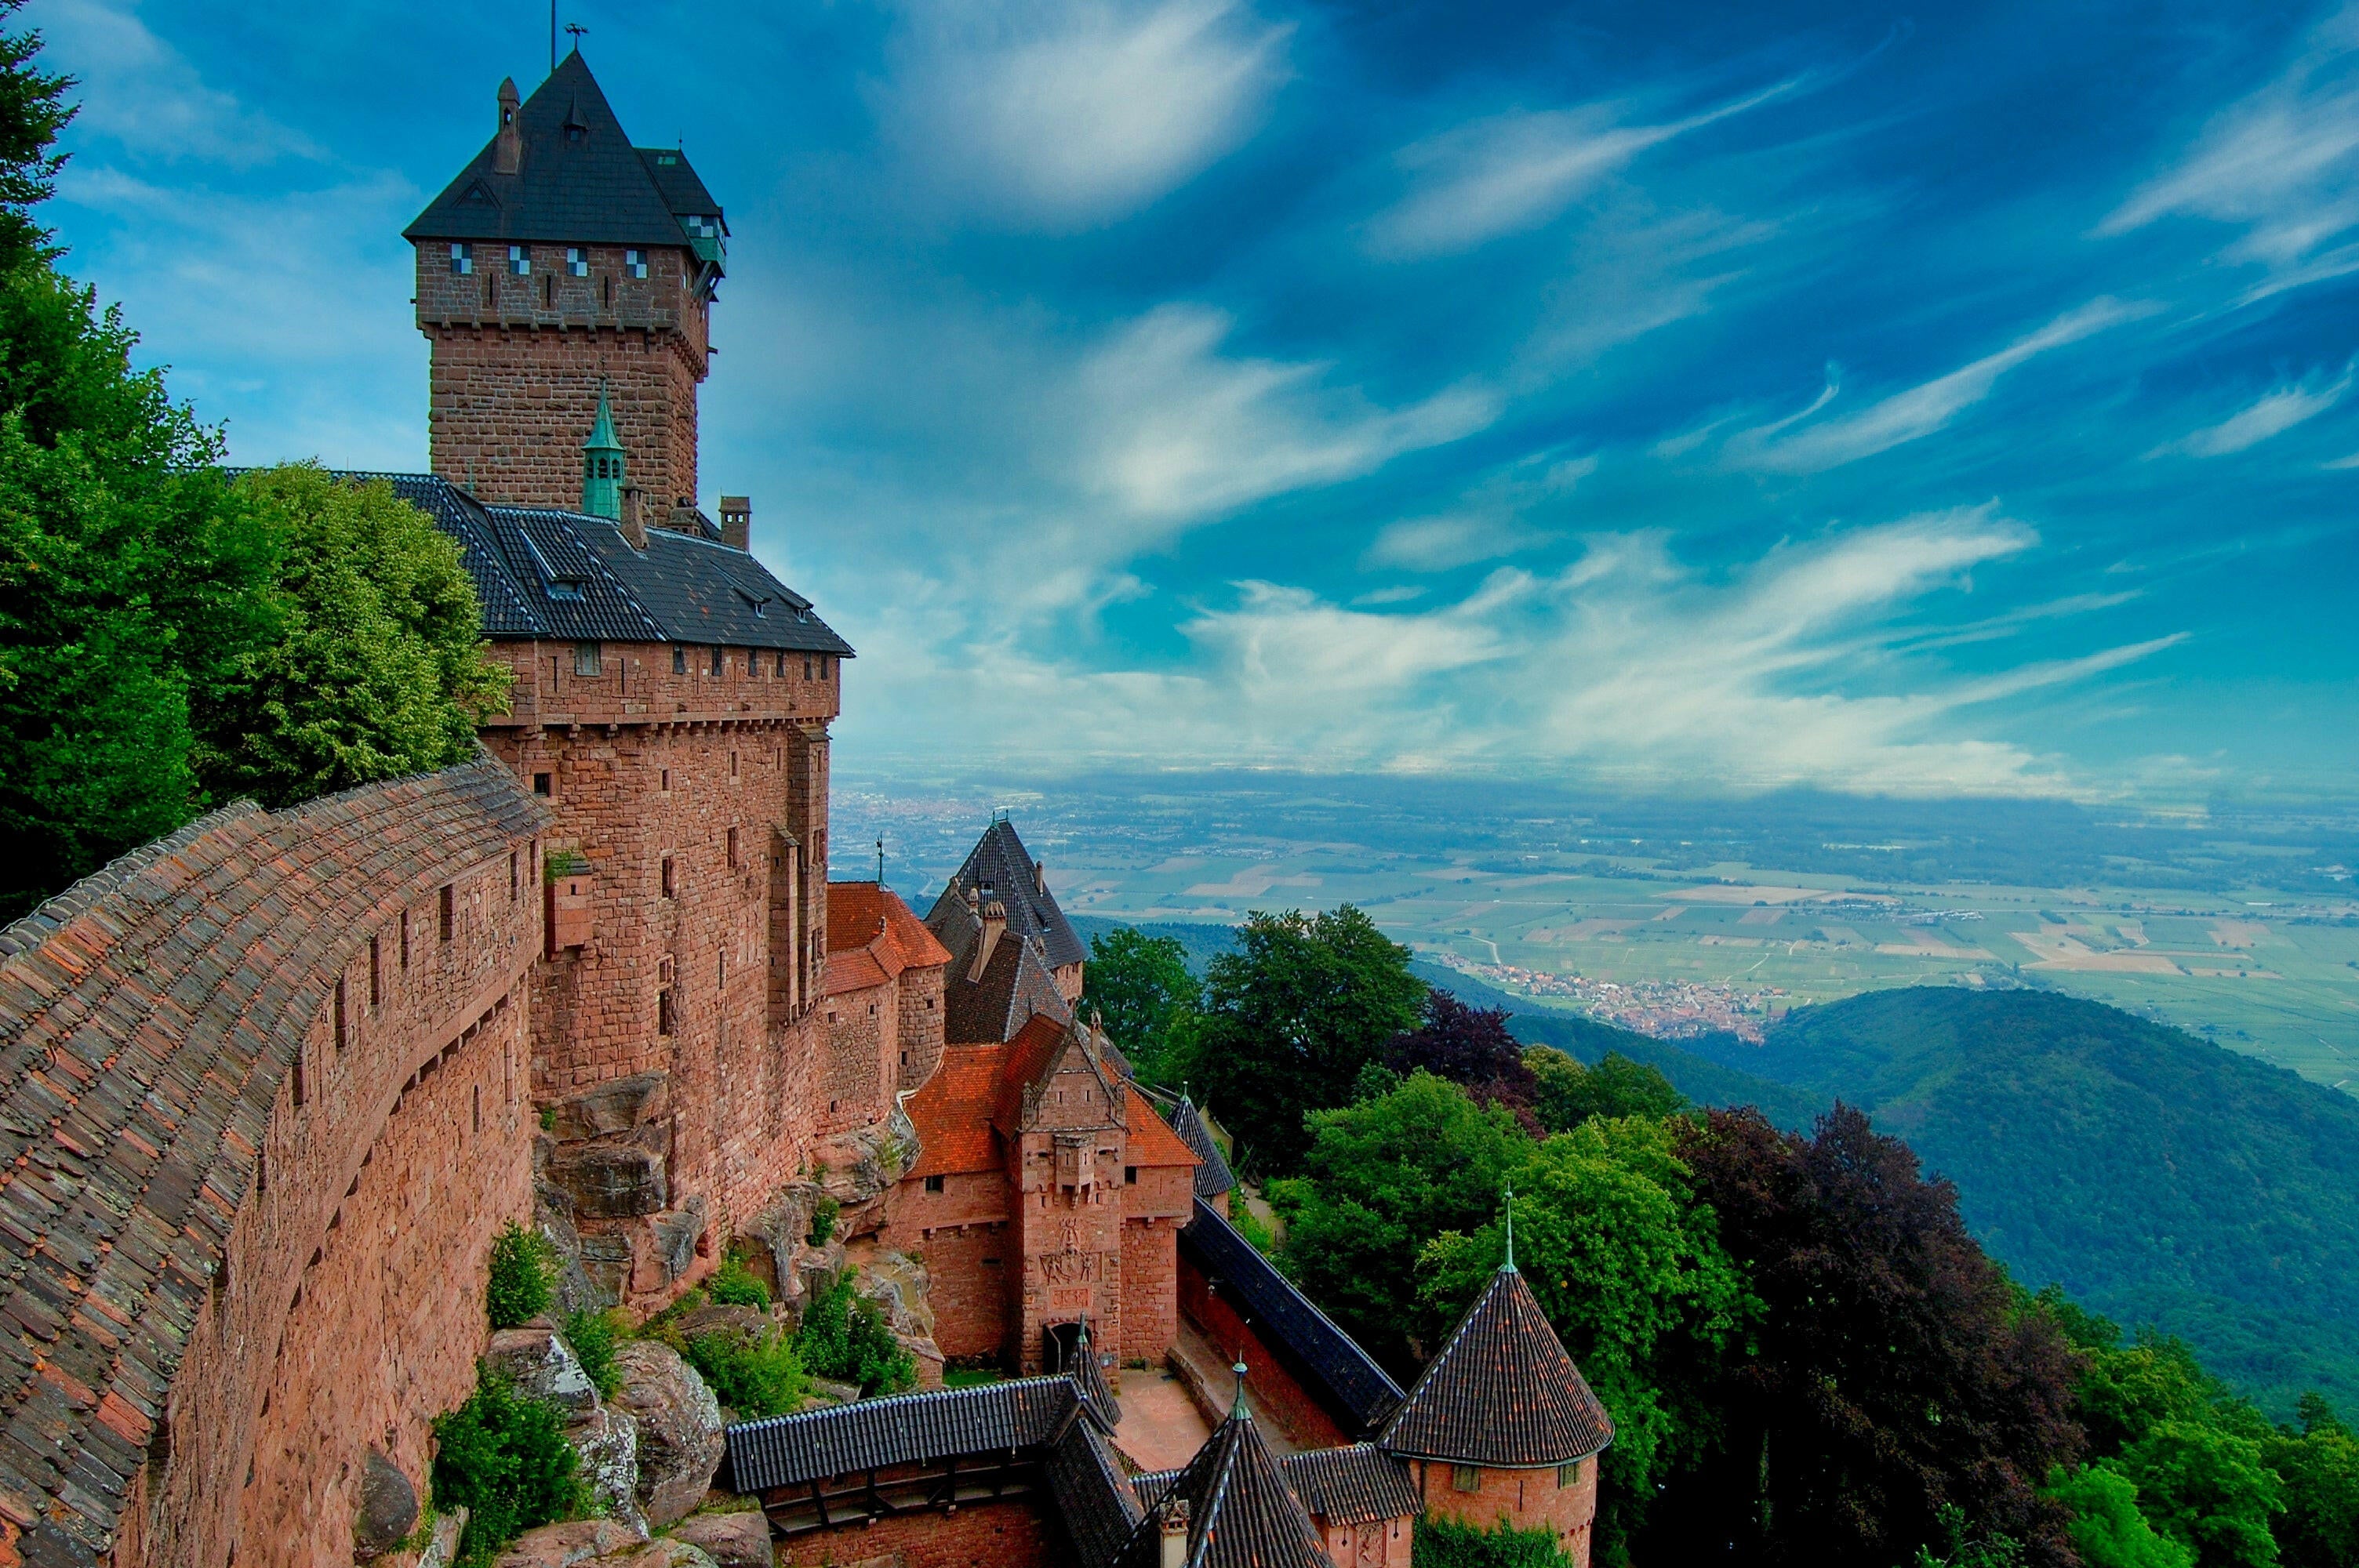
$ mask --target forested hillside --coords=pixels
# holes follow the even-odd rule
[[[2210,1367],[2282,1415],[2304,1389],[2321,1388],[2344,1405],[2359,1401],[2359,1102],[2264,1063],[2100,1004],[2046,992],[1914,988],[1864,995],[1795,1014],[1757,1047],[1725,1038],[1696,1043],[1722,1063],[1811,1095],[1857,1104],[1959,1186],[1962,1210],[1981,1242],[2028,1286],[2059,1281],[2074,1296],[2127,1323],[2152,1323],[2189,1339]]]

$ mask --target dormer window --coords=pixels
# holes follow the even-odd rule
[[[637,248],[625,249],[625,269],[626,276],[642,280],[649,276],[646,250]]]
[[[569,144],[579,145],[586,140],[587,127],[577,123],[569,123],[563,128],[565,141]]]
[[[507,267],[512,276],[528,276],[531,270],[529,253],[525,245],[513,244],[507,247]]]
[[[452,276],[472,276],[474,267],[473,248],[471,243],[452,243],[450,246],[449,269]]]
[[[566,250],[566,265],[569,275],[579,277],[588,276],[589,271],[589,261],[586,247],[573,246]]]

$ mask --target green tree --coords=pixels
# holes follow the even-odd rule
[[[2180,1543],[2156,1531],[2137,1508],[2137,1487],[2125,1476],[2101,1465],[2063,1471],[2053,1473],[2047,1493],[2071,1510],[2070,1537],[2084,1568],[2192,1568],[2193,1555]]]
[[[2115,1460],[2106,1461],[2135,1484],[2142,1509],[2160,1531],[2191,1549],[2198,1568],[2265,1568],[2278,1562],[2270,1520],[2283,1507],[2279,1478],[2266,1464],[2260,1443],[2216,1425],[2194,1421],[2161,1420]]]
[[[1536,1080],[1530,1103],[1541,1125],[1550,1132],[1567,1131],[1592,1117],[1641,1117],[1658,1119],[1686,1108],[1688,1100],[1658,1068],[1633,1061],[1617,1052],[1609,1051],[1593,1065],[1587,1065],[1554,1047],[1536,1046],[1526,1049],[1523,1060]]]
[[[465,1402],[434,1420],[435,1454],[431,1476],[431,1499],[437,1509],[468,1509],[469,1517],[461,1544],[462,1562],[487,1563],[520,1532],[572,1514],[582,1504],[584,1488],[575,1473],[576,1456],[565,1435],[562,1411],[548,1401],[516,1395],[506,1379],[480,1363],[478,1387]]]
[[[1237,931],[1237,950],[1214,957],[1208,966],[1205,1005],[1185,1069],[1232,1128],[1252,1130],[1239,1142],[1244,1162],[1275,1175],[1295,1172],[1310,1144],[1305,1113],[1351,1104],[1363,1066],[1380,1060],[1390,1039],[1417,1026],[1429,988],[1408,972],[1409,952],[1385,936],[1361,910],[1347,904],[1318,914],[1255,913]]]
[[[1412,1376],[1419,1359],[1416,1260],[1420,1250],[1442,1231],[1477,1229],[1497,1213],[1504,1184],[1533,1146],[1506,1108],[1479,1108],[1462,1087],[1419,1071],[1389,1092],[1343,1108],[1310,1113],[1311,1145],[1301,1178],[1273,1183],[1269,1193],[1288,1219],[1282,1261],[1305,1291],[1397,1377]]]
[[[269,532],[234,497],[216,469],[219,438],[168,397],[160,374],[130,368],[136,338],[114,309],[98,313],[93,296],[37,263],[0,274],[0,918],[14,917],[130,847],[178,827],[206,804],[192,761],[191,692],[215,684],[274,634]]]
[[[1516,1260],[1530,1289],[1614,1422],[1615,1439],[1602,1458],[1598,1543],[1608,1561],[1618,1558],[1666,1476],[1700,1458],[1720,1432],[1712,1397],[1723,1357],[1744,1338],[1756,1309],[1734,1263],[1718,1242],[1714,1215],[1693,1202],[1690,1178],[1660,1120],[1597,1118],[1532,1149],[1514,1175]],[[1487,1281],[1505,1253],[1504,1227],[1496,1217],[1472,1234],[1446,1233],[1427,1246],[1419,1260],[1430,1335],[1444,1332]]]
[[[2359,1444],[2321,1397],[2308,1395],[2300,1401],[2301,1430],[2283,1429],[2264,1444],[2264,1458],[2281,1480],[2286,1510],[2272,1530],[2286,1568],[2345,1568],[2359,1561]]]
[[[73,82],[70,78],[43,71],[34,63],[42,45],[38,32],[0,33],[0,272],[43,260],[49,232],[32,219],[31,210],[52,194],[55,176],[65,158],[52,150],[56,137],[77,111],[64,98]],[[20,10],[24,0],[0,0],[0,22]]]
[[[474,753],[476,726],[485,713],[505,709],[510,676],[483,650],[479,607],[458,546],[382,481],[343,482],[306,463],[247,474],[237,489],[271,532],[276,546],[277,634],[267,645],[248,651],[219,684],[200,690],[198,767],[216,795],[251,795],[275,806],[353,785],[449,765]]]
[[[1201,1005],[1202,986],[1188,966],[1185,946],[1175,937],[1149,935],[1130,925],[1093,936],[1082,1000],[1083,1011],[1095,1011],[1114,1040],[1131,1058],[1135,1070],[1147,1082],[1168,1083],[1179,1033]]]

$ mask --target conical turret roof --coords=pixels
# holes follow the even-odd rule
[[[1526,1469],[1562,1464],[1600,1452],[1613,1439],[1613,1423],[1547,1319],[1521,1274],[1511,1264],[1499,1270],[1388,1422],[1378,1443],[1394,1454],[1488,1466]]]
[[[602,381],[592,427],[582,444],[584,452],[598,451],[622,452],[623,449],[614,428],[607,387]]]
[[[1162,1517],[1174,1503],[1186,1504],[1187,1568],[1332,1568],[1299,1498],[1288,1484],[1245,1407],[1241,1394],[1231,1413],[1180,1473],[1155,1496],[1117,1561],[1118,1568],[1151,1568],[1160,1561]]]

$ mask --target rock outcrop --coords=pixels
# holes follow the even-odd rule
[[[636,1417],[626,1410],[603,1404],[567,1428],[567,1438],[577,1457],[577,1474],[590,1492],[593,1507],[642,1538],[648,1533],[647,1522],[638,1502],[638,1431]]]
[[[402,1470],[375,1445],[366,1451],[358,1508],[353,1518],[353,1560],[364,1563],[386,1554],[404,1541],[415,1528],[420,1512],[416,1489]]]
[[[736,1512],[695,1514],[681,1521],[671,1532],[673,1539],[693,1544],[707,1553],[718,1568],[774,1568],[775,1557],[768,1522],[761,1511],[750,1509]]]
[[[624,1381],[612,1404],[629,1413],[636,1422],[638,1458],[637,1498],[651,1525],[661,1527],[683,1518],[701,1504],[723,1455],[725,1442],[718,1402],[701,1377],[671,1348],[653,1340],[633,1339],[619,1346],[615,1359]]]
[[[506,1376],[516,1393],[551,1402],[563,1410],[569,1422],[580,1419],[599,1407],[599,1394],[570,1345],[554,1330],[543,1326],[495,1331],[485,1348],[484,1359],[495,1370]]]

